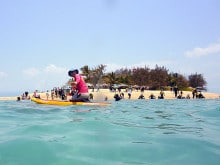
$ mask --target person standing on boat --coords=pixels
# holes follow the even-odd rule
[[[73,94],[71,101],[85,101],[83,102],[89,101],[89,97],[88,88],[83,78],[79,73],[78,69],[72,69],[74,70],[69,70],[68,74],[69,76],[74,78],[75,82],[71,83],[73,89],[74,88],[75,88],[77,92],[74,96]]]

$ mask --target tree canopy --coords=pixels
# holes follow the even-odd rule
[[[195,88],[199,86],[199,87],[206,88],[205,87],[207,83],[202,74],[193,73],[187,77],[179,73],[172,73],[174,72],[169,73],[169,70],[163,66],[162,67],[157,65],[152,70],[148,67],[140,67],[133,69],[124,69],[122,68],[114,72],[106,73],[105,72],[106,65],[101,64],[93,68],[89,68],[88,64],[79,69],[81,70],[82,74],[85,78],[85,81],[94,85],[94,87],[95,87],[100,84],[109,84],[107,85],[111,86],[114,84],[119,84],[121,83],[129,85],[147,86],[150,89],[159,89],[167,87],[173,87],[178,86],[179,89],[184,89],[190,87],[191,87]]]

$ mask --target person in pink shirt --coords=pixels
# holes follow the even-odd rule
[[[74,70],[69,70],[68,74],[69,76],[75,78],[73,79],[76,81],[71,84],[72,85],[72,89],[75,89],[76,90],[76,94],[73,95],[71,101],[89,101],[89,97],[88,88],[83,78],[79,73],[78,69],[72,69]]]

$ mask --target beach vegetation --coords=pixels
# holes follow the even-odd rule
[[[118,79],[115,72],[110,72],[112,73],[108,73],[104,76],[103,77],[103,81],[111,86],[114,84],[117,84],[118,83]]]
[[[105,70],[106,66],[106,65],[101,64],[93,68],[89,68],[89,66],[87,65],[84,66],[79,69],[82,71],[82,75],[85,77],[85,81],[92,84],[95,88],[99,83],[100,85],[100,82],[104,82],[102,80],[102,78],[104,75]]]
[[[81,70],[86,82],[89,83],[93,84],[94,88],[101,84],[107,84],[110,86],[109,87],[114,85],[115,84],[125,84],[129,86],[135,86],[139,88],[142,87],[153,90],[168,89],[175,88],[173,87],[178,87],[179,90],[192,90],[193,88],[200,87],[205,89],[205,86],[208,84],[202,74],[195,73],[188,76],[188,77],[180,73],[174,72],[169,72],[169,71],[166,67],[157,65],[152,69],[146,66],[144,67],[139,67],[131,69],[126,68],[122,68],[114,71],[115,72],[105,72],[106,65],[101,64],[93,68],[89,68],[88,64],[79,69]]]
[[[207,83],[202,74],[198,74],[197,73],[189,75],[188,80],[189,78],[189,85],[194,88],[199,87],[206,89],[204,88],[206,87],[204,87]]]

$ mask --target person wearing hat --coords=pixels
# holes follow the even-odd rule
[[[68,74],[69,76],[74,78],[75,82],[71,83],[73,89],[76,89],[77,93],[73,95],[71,101],[89,101],[89,97],[88,88],[83,78],[79,73],[78,69],[72,69],[74,70],[69,70]]]

